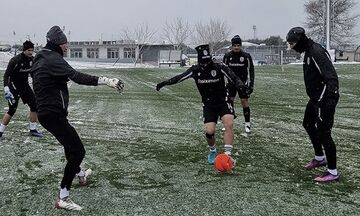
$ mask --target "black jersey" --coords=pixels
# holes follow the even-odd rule
[[[221,63],[215,63],[211,62],[205,67],[198,65],[194,65],[187,70],[183,73],[165,81],[166,85],[171,85],[182,81],[191,77],[195,80],[198,90],[202,98],[202,102],[205,104],[217,104],[227,102],[229,101],[229,93],[227,87],[227,82],[232,82],[238,90],[243,87],[243,82],[225,65]]]
[[[224,64],[226,64],[244,83],[247,87],[249,87],[253,88],[254,84],[254,67],[251,55],[241,50],[240,52],[235,52],[231,51],[224,56],[223,60]]]
[[[69,94],[67,84],[69,79],[79,84],[86,85],[91,85],[95,86],[98,85],[98,76],[93,76],[79,72],[74,69],[64,60],[62,55],[55,50],[57,49],[47,44],[35,57],[33,66],[31,71],[33,79],[34,92],[36,97],[38,114],[46,111],[54,112],[65,116],[68,114]]]
[[[338,91],[339,86],[338,81],[338,77],[335,69],[332,63],[331,58],[329,54],[326,49],[319,44],[314,42],[310,38],[305,45],[304,50],[305,48],[304,62],[303,66],[304,78],[307,95],[314,101],[321,101],[325,97],[338,97],[339,92]]]
[[[29,86],[28,79],[29,75],[32,65],[33,57],[28,57],[23,53],[21,53],[14,57],[10,60],[4,75],[3,83],[4,81],[4,86],[7,86],[20,90]]]

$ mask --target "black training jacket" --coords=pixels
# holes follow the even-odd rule
[[[33,58],[34,57],[26,57],[24,53],[20,53],[11,59],[4,74],[3,83],[4,83],[4,87],[7,86],[21,91],[21,89],[25,89],[25,87],[29,87],[28,77],[31,69]]]
[[[231,51],[225,54],[223,60],[224,64],[226,64],[244,83],[247,87],[249,87],[253,88],[254,84],[254,77],[255,75],[253,62],[251,56],[247,53],[241,50],[238,53]]]
[[[166,81],[165,80],[166,85],[171,85],[185,80],[189,78],[193,78],[194,79],[199,92],[202,98],[202,102],[207,105],[216,105],[225,102],[229,102],[228,90],[226,87],[228,81],[232,82],[235,86],[239,90],[244,87],[243,82],[234,74],[232,70],[225,65],[221,63],[215,63],[211,62],[205,67],[198,65],[194,65],[187,70],[183,73],[176,76]]]
[[[73,68],[64,60],[62,55],[59,53],[50,49],[44,48],[35,56],[31,73],[33,80],[33,86],[37,104],[37,108],[39,115],[43,112],[53,112],[67,116],[67,110],[69,103],[69,94],[67,85],[67,81],[71,80],[79,84],[86,85],[91,85],[95,86],[98,85],[98,77],[82,73],[77,71]]]
[[[339,90],[338,77],[336,71],[332,63],[331,58],[329,54],[326,49],[319,44],[314,42],[310,38],[305,45],[305,51],[303,68],[305,85],[307,94],[311,100],[319,102],[326,97],[333,97],[335,98],[339,96],[338,88]]]

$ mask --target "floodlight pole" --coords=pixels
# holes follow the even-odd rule
[[[330,48],[330,0],[326,0],[326,49],[329,50]]]

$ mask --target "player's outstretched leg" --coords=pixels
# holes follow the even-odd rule
[[[208,160],[208,164],[212,165],[214,162],[216,155],[215,138],[215,131],[216,123],[214,122],[209,122],[205,124],[206,130],[206,134],[205,134],[207,142],[209,147]]]

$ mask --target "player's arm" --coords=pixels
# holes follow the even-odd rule
[[[223,58],[223,62],[225,65],[229,65],[229,59],[227,54],[225,54]]]
[[[249,94],[251,94],[253,90],[254,85],[255,73],[252,57],[249,54],[248,59],[248,64],[250,77],[249,90]]]
[[[183,81],[191,77],[193,73],[193,67],[188,68],[185,72],[167,80],[159,83],[157,84],[156,89],[158,91],[163,87],[166,85],[172,85]]]
[[[17,64],[15,60],[15,58],[12,58],[9,62],[6,70],[4,74],[3,80],[4,86],[5,88],[5,86],[9,86],[10,84],[10,79],[11,75],[13,72]]]
[[[331,58],[327,51],[326,51],[319,49],[315,50],[312,56],[314,62],[319,71],[324,79],[325,87],[323,90],[323,93],[319,99],[321,102],[323,95],[325,95],[330,98],[336,98],[339,96],[338,87],[338,77],[336,73],[335,69],[332,63]]]
[[[230,68],[223,64],[220,64],[221,69],[222,73],[226,76],[229,81],[232,82],[237,90],[241,90],[245,87],[243,82],[241,80]]]
[[[95,86],[100,85],[106,85],[112,88],[113,88],[117,89],[120,93],[122,92],[124,88],[124,84],[120,79],[114,78],[110,78],[102,76],[102,77],[93,76],[88,74],[82,73],[73,69],[72,72],[71,76],[69,78],[75,82],[82,85],[91,85]]]
[[[124,85],[122,81],[116,78],[112,78],[93,76],[88,74],[82,73],[76,70],[68,64],[65,60],[61,58],[62,59],[56,59],[52,72],[52,75],[56,76],[60,76],[58,77],[64,79],[69,79],[80,85],[89,85],[93,86],[102,85],[106,85],[112,88],[114,88],[121,92],[123,91]]]
[[[4,86],[4,96],[7,101],[9,101],[10,104],[13,104],[14,102],[14,97],[9,87],[10,83],[10,79],[11,75],[16,68],[17,67],[17,63],[16,58],[12,58],[9,62],[9,63],[6,70],[4,74],[3,80]]]

